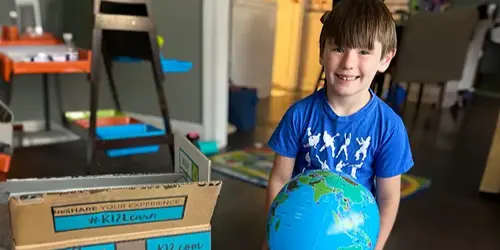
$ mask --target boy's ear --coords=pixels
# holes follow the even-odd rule
[[[322,52],[320,50],[319,57],[319,62],[321,66],[324,66],[324,62],[323,55],[325,53],[324,51],[326,48],[324,48]],[[326,45],[324,46],[326,47]]]
[[[386,71],[395,55],[397,50],[395,49],[391,49],[393,50],[388,51],[385,56],[382,57],[378,71],[382,73]]]

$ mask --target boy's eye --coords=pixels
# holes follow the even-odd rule
[[[344,51],[342,48],[336,47],[338,48],[334,48],[333,51],[341,53],[345,52]]]
[[[369,55],[370,53],[370,51],[365,50],[361,50],[360,53],[362,55]]]

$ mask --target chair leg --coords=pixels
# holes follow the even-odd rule
[[[169,111],[164,91],[164,87],[163,85],[164,79],[164,75],[161,64],[159,55],[159,51],[156,37],[155,32],[149,32],[149,36],[152,50],[153,56],[151,63],[153,73],[155,81],[155,86],[162,116],[164,123],[166,134],[172,136],[173,133],[170,121]],[[174,158],[174,147],[172,144],[168,144],[170,150],[172,162]]]
[[[433,108],[434,108],[432,114],[426,122],[424,126],[424,129],[428,130],[433,126],[433,122],[436,122],[435,126],[439,129],[441,119],[442,107],[444,100],[445,89],[446,83],[444,82],[440,82],[437,84],[440,89],[438,99]]]
[[[437,106],[436,108],[439,113],[441,112],[444,100],[445,91],[446,83],[447,82],[440,82],[439,84],[438,82],[439,89],[440,87],[439,97],[438,101]]]
[[[435,119],[436,123],[437,128],[439,128],[441,123],[441,119],[443,107],[444,99],[445,94],[446,82],[439,82],[438,85],[440,89],[438,102],[436,108],[434,116],[434,121]]]
[[[415,124],[417,121],[419,116],[421,105],[423,95],[424,87],[424,83],[422,82],[420,83],[419,84],[419,91],[417,99],[417,102],[415,112],[414,114],[412,123]]]
[[[401,115],[403,118],[404,120],[404,115],[406,112],[408,100],[408,97],[411,91],[411,82],[408,82],[407,85],[406,91],[406,95],[404,101],[401,113]]]
[[[381,73],[377,73],[374,78],[374,88],[376,95],[380,97],[382,94],[384,82],[385,76],[385,74]]]
[[[96,159],[95,145],[95,141],[97,138],[96,133],[97,111],[99,95],[99,86],[100,66],[100,62],[102,52],[102,48],[101,44],[103,31],[100,29],[94,28],[93,33],[92,51],[91,72],[89,79],[90,83],[90,114],[88,134],[87,153],[87,162],[90,166],[94,165]],[[90,167],[87,172],[90,174]]]
[[[384,101],[389,102],[395,93],[394,81],[393,83],[392,79],[389,83],[389,87],[386,99],[386,100]]]
[[[112,95],[113,101],[115,105],[116,110],[121,111],[122,111],[121,105],[119,101],[117,90],[112,71],[113,67],[113,62],[111,58],[104,58],[104,62],[106,73],[108,78],[108,82],[110,89]]]

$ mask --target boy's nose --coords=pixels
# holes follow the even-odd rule
[[[357,54],[355,50],[347,50],[344,54],[342,59],[342,65],[341,63],[342,68],[346,69],[350,69],[354,68],[357,63]]]

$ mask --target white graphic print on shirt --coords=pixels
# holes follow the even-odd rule
[[[313,133],[310,127],[307,130],[308,139],[307,144],[303,146],[311,148],[306,154],[305,157],[308,167],[311,167],[312,160],[311,153],[316,155],[314,156],[323,170],[330,170],[330,168],[328,159],[330,155],[336,164],[334,165],[337,172],[344,172],[348,174],[353,178],[356,179],[358,170],[362,168],[368,153],[368,149],[371,143],[371,136],[364,137],[355,137],[356,143],[354,145],[358,147],[354,154],[354,158],[349,156],[348,147],[351,145],[352,133],[343,133],[344,140],[337,153],[335,154],[336,146],[336,140],[341,134],[337,133],[333,136],[326,130],[321,133]],[[329,149],[331,150],[331,154],[317,154],[318,152],[312,148],[316,149],[321,138],[320,138],[323,133],[323,145],[319,150],[319,153]],[[325,155],[326,159],[321,159],[319,155]]]

